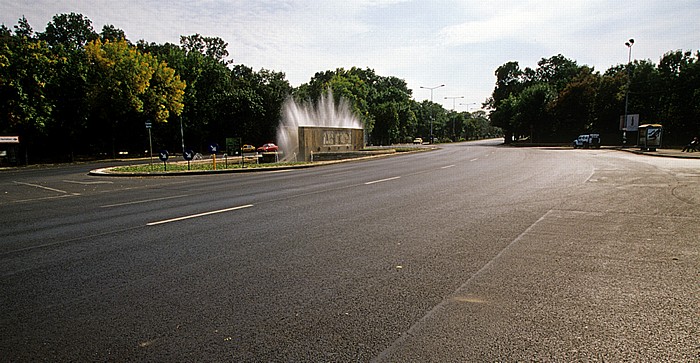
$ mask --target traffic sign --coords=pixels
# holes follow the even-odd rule
[[[152,123],[150,122],[145,122],[145,125],[146,129],[151,129],[152,125]]]
[[[217,143],[212,143],[209,145],[209,149],[210,153],[215,154],[218,152],[219,146]]]
[[[187,161],[189,161],[193,160],[195,153],[191,150],[185,150],[183,154],[183,158]]]
[[[19,143],[19,136],[0,136],[0,143]]]
[[[159,152],[159,156],[160,160],[164,162],[168,160],[169,156],[169,154],[167,150],[162,150]]]

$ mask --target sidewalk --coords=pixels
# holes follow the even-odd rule
[[[628,147],[618,147],[617,149],[619,150],[633,153],[643,155],[662,157],[682,158],[691,159],[700,159],[700,152],[684,152],[680,149],[658,149],[655,151],[643,151],[638,148]]]

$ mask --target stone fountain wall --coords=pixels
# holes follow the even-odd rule
[[[331,153],[341,153],[360,150],[364,148],[364,130],[352,128],[339,128],[317,127],[302,126],[298,128],[299,154],[297,157],[299,160],[312,161],[312,154]]]

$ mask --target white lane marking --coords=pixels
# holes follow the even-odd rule
[[[365,185],[369,185],[384,182],[394,180],[401,178],[402,177],[399,176],[395,177],[389,178],[377,180],[364,183]]]
[[[369,362],[382,362],[410,337],[416,336],[415,331],[421,329],[426,322],[439,312],[445,309],[445,306],[452,301],[454,296],[460,291],[465,290],[468,285],[485,271],[491,268],[495,261],[501,258],[502,255],[508,251],[529,233],[536,226],[548,217],[554,210],[549,210],[520,234],[484,265],[476,272],[470,276],[467,280],[452,293],[429,311],[415,323],[388,347]]]
[[[179,217],[171,219],[164,220],[147,223],[147,226],[151,226],[168,223],[178,221],[195,218],[209,215],[227,212],[246,208],[253,207],[252,203],[247,205],[244,205],[235,207],[212,211],[186,216]]]
[[[78,193],[70,193],[66,191],[35,184],[20,182],[14,181],[15,184],[23,185],[42,189],[60,193],[64,194],[81,195]]]
[[[107,208],[121,206],[137,204],[159,201],[172,199],[186,197],[190,195],[176,195],[178,196],[173,196],[143,200],[142,200],[120,203],[100,206],[100,208]]]
[[[454,167],[457,165],[452,164],[454,165],[449,165],[441,167],[441,169],[445,169]]]
[[[584,183],[593,182],[598,180],[596,179],[592,179],[592,178],[595,174],[596,173],[596,169],[594,167],[593,169],[588,177],[585,181]]]
[[[113,182],[111,181],[93,181],[87,182],[83,181],[63,180],[63,182],[68,183],[79,184],[84,185],[88,185],[107,184],[113,184]]]
[[[479,160],[477,159],[479,158],[475,158],[470,160],[471,162]]]

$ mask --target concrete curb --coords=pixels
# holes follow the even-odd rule
[[[659,149],[656,151],[643,151],[638,149],[620,148],[616,148],[618,150],[635,154],[656,157],[661,157],[683,159],[700,159],[700,152],[692,153],[689,152],[685,153],[679,150]]]
[[[148,177],[171,176],[181,176],[204,175],[238,173],[263,172],[303,169],[321,166],[372,159],[376,158],[394,156],[410,153],[432,151],[438,148],[432,147],[421,150],[378,154],[346,159],[315,162],[308,164],[281,166],[244,168],[213,170],[174,171],[168,172],[163,171],[155,172],[110,172],[114,167],[103,168],[92,170],[87,175],[96,176],[119,177]]]

